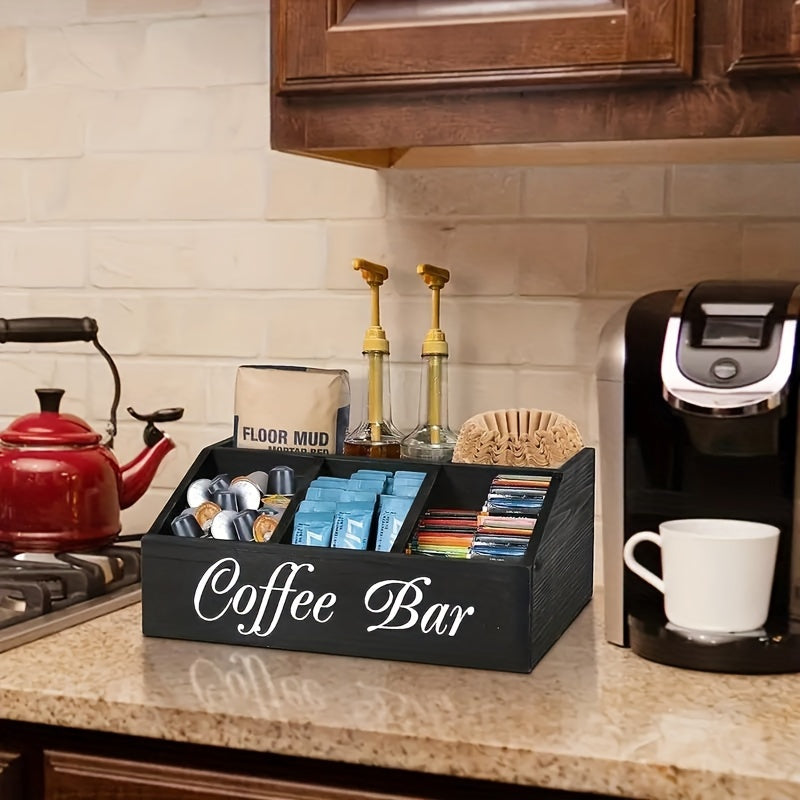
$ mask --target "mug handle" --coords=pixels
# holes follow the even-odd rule
[[[662,579],[636,561],[634,554],[635,547],[641,542],[646,541],[652,542],[661,547],[661,536],[654,532],[646,531],[636,533],[626,541],[623,552],[624,561],[629,569],[655,588],[664,595],[664,583]]]

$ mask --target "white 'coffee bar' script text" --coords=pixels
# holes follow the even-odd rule
[[[333,618],[337,598],[333,592],[316,593],[307,588],[295,588],[294,583],[302,573],[314,573],[314,564],[287,561],[277,565],[264,585],[240,583],[241,567],[236,558],[226,557],[212,564],[201,577],[194,594],[194,609],[200,619],[210,623],[231,615],[239,618],[253,616],[249,622],[236,625],[239,634],[266,637],[273,633],[281,619],[299,622],[310,620],[324,625]],[[424,590],[433,583],[429,577],[420,576],[409,580],[393,579],[373,583],[364,594],[364,607],[378,622],[366,626],[366,631],[419,629],[422,633],[455,636],[465,618],[474,614],[475,607],[444,603],[423,604]]]

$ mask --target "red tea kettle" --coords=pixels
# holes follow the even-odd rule
[[[120,511],[136,502],[149,486],[162,459],[176,444],[154,424],[181,419],[183,408],[163,409],[149,415],[139,415],[131,408],[126,409],[133,417],[147,423],[144,432],[145,448],[134,459],[120,467],[111,449],[117,431],[116,412],[120,397],[120,378],[114,361],[97,340],[98,323],[92,318],[43,318],[0,319],[0,342],[27,342],[31,343],[81,341],[91,342],[110,365],[114,382],[114,393],[105,442],[86,422],[76,416],[58,412],[63,389],[37,389],[41,411],[20,417],[0,433],[0,549],[13,552],[33,551],[56,552],[94,549],[111,543],[120,532]]]

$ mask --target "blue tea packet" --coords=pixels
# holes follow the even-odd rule
[[[386,552],[390,551],[408,513],[413,502],[413,498],[409,498],[393,495],[382,495],[380,501],[375,550]]]
[[[395,479],[393,483],[391,494],[395,496],[407,497],[412,498],[416,497],[419,491],[421,484],[408,481],[404,479]]]
[[[406,479],[415,481],[421,484],[427,476],[427,472],[404,470],[399,470],[394,473],[395,480],[400,479]]]
[[[384,492],[386,480],[383,478],[378,479],[372,478],[365,479],[351,478],[345,488],[355,491],[374,491],[376,495],[382,494]]]
[[[368,544],[371,529],[374,510],[374,503],[346,502],[338,504],[334,517],[331,545],[338,548],[365,550]]]
[[[305,499],[299,503],[298,510],[297,508],[298,513],[303,512],[314,512],[335,513],[336,507],[336,502],[332,501]]]
[[[362,468],[351,474],[351,478],[367,478],[371,477],[384,478],[391,477],[395,474],[389,470],[379,470]]]
[[[338,502],[350,501],[348,502],[368,502],[375,506],[379,494],[370,490],[344,490]]]
[[[324,486],[345,487],[349,480],[348,478],[337,477],[333,476],[317,476],[311,481],[310,486]]]
[[[329,547],[331,539],[334,514],[329,512],[298,512],[294,516],[293,527],[292,544],[310,546]]]
[[[324,486],[315,486],[311,485],[306,492],[305,499],[310,500],[322,500],[336,502],[342,497],[344,489]]]

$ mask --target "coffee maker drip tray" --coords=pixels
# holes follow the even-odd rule
[[[762,627],[755,630],[735,632],[714,632],[681,627],[668,622],[665,627],[669,630],[691,641],[711,646],[717,645],[728,642],[740,641],[744,638],[756,638],[764,640],[766,642],[769,638],[766,629]]]
[[[734,634],[721,634],[688,630],[671,625],[662,614],[654,614],[650,617],[632,615],[628,616],[630,648],[641,657],[672,666],[697,670],[743,674],[766,674],[800,672],[800,624],[782,621],[775,623],[769,620],[763,629]]]

